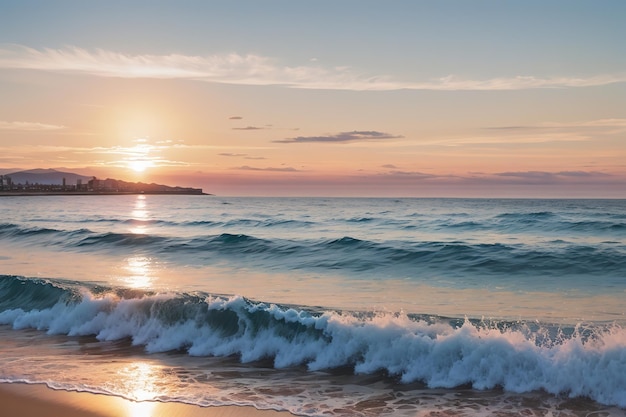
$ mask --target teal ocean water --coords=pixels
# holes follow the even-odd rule
[[[138,400],[179,401],[203,406],[242,405],[289,411],[302,416],[400,416],[439,415],[626,415],[626,200],[376,199],[252,198],[144,196],[2,197],[0,206],[0,382],[43,383],[57,389],[98,392]]]

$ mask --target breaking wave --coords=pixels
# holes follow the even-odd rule
[[[53,334],[73,336],[88,335],[103,341],[127,339],[149,353],[177,351],[194,356],[237,356],[244,363],[270,359],[277,369],[304,365],[311,371],[348,367],[358,374],[386,373],[404,383],[421,382],[432,388],[450,388],[469,385],[477,389],[501,388],[507,391],[521,393],[539,390],[574,397],[587,397],[604,404],[626,407],[626,331],[617,325],[561,327],[533,323],[485,321],[392,313],[334,311],[256,302],[237,296],[219,296],[203,293],[176,293],[162,294],[122,288],[112,288],[68,281],[33,279],[15,276],[0,276],[0,323],[17,329],[34,328]]]

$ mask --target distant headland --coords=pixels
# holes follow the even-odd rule
[[[0,196],[41,195],[107,195],[130,194],[156,194],[179,195],[209,195],[200,188],[161,185],[153,183],[131,182],[108,178],[103,180],[92,176],[86,176],[68,172],[64,172],[53,169],[33,169],[0,175]]]

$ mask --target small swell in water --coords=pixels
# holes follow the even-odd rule
[[[28,238],[36,236],[50,234],[58,233],[61,231],[54,229],[49,228],[33,227],[23,227],[13,224],[8,224],[4,223],[0,225],[0,237],[4,237],[15,238],[24,237]]]
[[[349,273],[372,273],[392,277],[409,275],[418,280],[435,276],[450,277],[495,276],[504,281],[514,276],[522,276],[526,279],[543,279],[547,277],[582,276],[600,272],[611,279],[620,279],[626,269],[623,245],[613,243],[609,240],[599,245],[554,240],[542,245],[526,245],[515,241],[492,243],[484,243],[469,241],[394,240],[376,241],[347,236],[325,239],[320,238],[308,239],[263,238],[243,233],[202,234],[190,236],[179,236],[174,234],[111,232],[98,233],[87,229],[65,230],[21,226],[5,223],[0,225],[0,237],[31,245],[54,245],[75,251],[139,251],[177,258],[188,257],[204,262],[217,258],[261,268],[322,271],[340,269]],[[527,214],[504,214],[500,216],[525,219],[551,217],[549,211]],[[466,221],[447,225],[447,230],[483,227]],[[614,231],[624,226],[620,223],[608,223],[601,226]],[[599,226],[588,222],[584,224],[576,223],[569,226],[583,229]],[[292,224],[275,219],[261,222],[266,225]],[[196,224],[197,230],[201,233],[205,228]],[[206,222],[208,228],[214,223]]]

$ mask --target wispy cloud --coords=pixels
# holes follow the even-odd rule
[[[626,119],[616,118],[611,118],[609,119],[602,119],[582,122],[578,125],[584,126],[603,127],[626,127]]]
[[[387,173],[381,174],[387,176],[394,176],[405,177],[410,178],[414,180],[419,180],[432,179],[449,177],[449,175],[441,176],[443,175],[437,175],[425,173],[417,171],[405,171],[395,170]]]
[[[140,161],[150,167],[185,166],[191,166],[191,163],[169,159],[161,154],[168,149],[177,147],[177,145],[156,145],[145,143],[138,143],[137,145],[128,147],[121,146],[105,147],[89,147],[54,145],[30,145],[12,144],[4,148],[0,145],[0,152],[10,153],[13,160],[19,159],[32,161],[64,159],[64,160],[75,161],[80,160],[92,166],[106,166],[125,167],[134,162]]]
[[[622,134],[626,132],[626,119],[602,119],[573,122],[548,122],[532,125],[514,125],[485,127],[481,129],[487,135],[471,136],[451,139],[447,142],[454,145],[471,144],[492,144],[497,143],[510,144],[560,142],[573,142],[588,141]]]
[[[616,118],[612,118],[610,119],[601,119],[567,123],[557,122],[550,122],[534,125],[495,126],[485,127],[486,130],[508,130],[512,131],[519,130],[538,130],[545,129],[543,130],[566,129],[592,129],[615,128],[626,128],[626,119]]]
[[[514,178],[526,181],[538,181],[542,182],[555,181],[561,179],[597,179],[599,178],[604,179],[611,176],[608,174],[596,171],[562,171],[556,172],[534,171],[525,171],[521,172],[505,172],[493,174],[497,177],[507,177]]]
[[[67,127],[60,125],[55,125],[36,122],[8,121],[0,121],[0,130],[25,131],[52,131],[64,129]]]
[[[164,151],[174,146],[167,144],[159,144],[155,145],[147,143],[142,140],[136,140],[137,145],[130,147],[117,146],[108,148],[104,147],[89,148],[82,151],[76,149],[73,153],[80,154],[92,154],[96,156],[116,156],[113,160],[107,161],[102,161],[96,165],[119,166],[124,167],[140,162],[147,167],[188,166],[192,164],[186,162],[167,159],[160,155]]]
[[[562,76],[556,77],[541,77],[525,75],[521,75],[510,77],[499,77],[481,80],[468,79],[454,75],[450,75],[425,82],[412,84],[412,86],[407,89],[457,91],[463,90],[488,91],[495,91],[518,90],[548,88],[589,87],[606,85],[626,82],[626,71],[625,73],[596,75],[585,77]]]
[[[240,116],[232,116],[228,118],[230,119],[228,120],[241,120],[244,118]]]
[[[247,131],[258,130],[262,130],[267,129],[266,127],[248,126],[244,127],[235,127],[231,129],[234,130],[240,130]]]
[[[300,171],[292,167],[269,167],[261,168],[244,165],[245,166],[235,167],[231,169],[235,170],[256,171],[263,171],[284,172],[298,172]]]
[[[370,141],[394,139],[403,138],[403,136],[397,135],[393,135],[388,133],[373,131],[354,131],[350,132],[342,132],[334,135],[320,136],[302,136],[273,141],[276,143],[309,143],[313,142],[328,143],[342,143],[355,142]]]
[[[243,158],[247,160],[264,160],[268,158],[262,157],[251,156],[245,153],[235,153],[223,152],[225,153],[221,153],[217,154],[220,156],[227,157],[234,157]]]
[[[223,152],[225,153],[221,153],[217,154],[220,156],[227,157],[244,157],[248,154],[240,153],[231,153]]]
[[[21,45],[5,44],[0,47],[0,68],[15,68],[70,73],[80,73],[98,76],[130,78],[192,79],[218,83],[248,85],[278,85],[295,88],[367,91],[412,90],[437,90],[446,91],[469,90],[515,90],[545,88],[590,87],[626,82],[626,73],[593,75],[585,77],[564,76],[552,77],[541,77],[529,75],[521,75],[478,80],[452,75],[426,80],[397,80],[389,75],[368,75],[348,67],[337,67],[327,68],[317,65],[287,66],[272,58],[251,54],[228,54],[201,56],[177,54],[161,55],[132,55],[101,49],[89,50],[73,46],[56,49],[52,48],[36,49]],[[238,115],[231,118],[238,121]]]
[[[562,142],[579,142],[591,140],[591,136],[583,134],[579,132],[553,132],[535,133],[521,130],[519,131],[508,131],[504,134],[492,136],[468,136],[445,138],[436,139],[431,141],[426,140],[421,142],[422,145],[463,146],[468,145],[513,145],[532,144]]]
[[[448,183],[453,184],[504,184],[531,185],[554,184],[598,184],[614,182],[622,180],[620,176],[598,171],[590,171],[578,170],[549,172],[551,171],[516,171],[491,173],[477,172],[469,172],[465,174],[458,174],[444,173],[434,174],[417,171],[407,171],[394,170],[384,173],[378,174],[379,177],[390,178],[400,181],[424,181],[435,182],[441,184]]]

